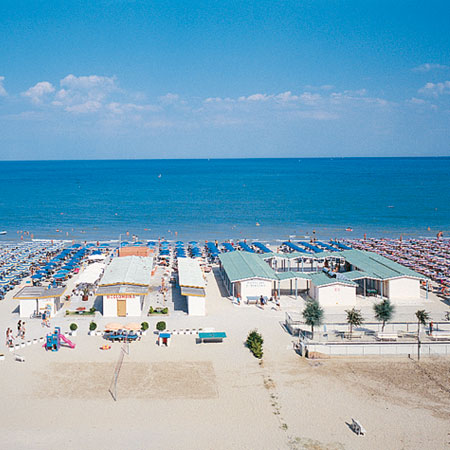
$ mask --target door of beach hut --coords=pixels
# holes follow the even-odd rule
[[[126,317],[126,308],[127,310],[126,304],[126,300],[117,300],[117,316],[120,317]]]

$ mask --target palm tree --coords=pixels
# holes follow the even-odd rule
[[[349,310],[344,310],[347,314],[347,322],[349,325],[350,339],[352,335],[353,326],[360,326],[364,320],[360,310],[355,309],[357,308],[353,308]]]
[[[430,317],[429,313],[424,310],[417,310],[415,314],[417,318],[418,322],[418,330],[417,334],[418,346],[418,360],[420,360],[420,345],[421,347],[420,338],[420,325],[426,325],[426,322],[429,321]]]
[[[307,301],[306,305],[302,313],[303,317],[305,320],[306,324],[311,326],[312,340],[314,337],[314,327],[320,325],[322,322],[324,312],[317,301],[313,300],[311,301]]]
[[[395,311],[395,307],[390,301],[389,299],[385,299],[378,303],[373,305],[374,312],[376,320],[382,322],[382,332],[384,332],[385,324],[390,321]]]

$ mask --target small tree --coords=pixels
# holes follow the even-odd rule
[[[149,326],[148,322],[142,322],[141,325],[141,330],[144,331],[148,330]]]
[[[420,349],[421,345],[420,338],[420,325],[426,325],[427,321],[429,321],[430,317],[429,313],[424,310],[417,310],[415,314],[418,321],[417,342],[418,340],[418,360],[420,360]]]
[[[385,324],[391,320],[393,315],[395,311],[395,307],[390,301],[389,299],[385,299],[378,303],[373,305],[374,313],[376,320],[382,322],[382,332],[384,332]]]
[[[91,321],[89,325],[89,330],[91,331],[95,331],[97,328],[97,324],[93,321]]]
[[[79,326],[75,323],[71,323],[70,326],[70,330],[72,331],[76,331],[78,327]]]
[[[323,315],[324,311],[316,300],[307,301],[306,305],[302,313],[304,319],[307,325],[311,326],[312,340],[314,337],[314,328],[322,323]]]
[[[264,341],[261,334],[255,329],[256,330],[253,330],[249,333],[246,341],[246,345],[256,358],[261,359],[262,359],[263,355],[263,350],[262,346]]]
[[[353,329],[353,326],[359,326],[363,323],[364,319],[361,313],[361,311],[356,309],[357,308],[353,308],[349,310],[344,310],[347,314],[347,322],[349,325],[350,338],[351,338]]]
[[[164,331],[166,328],[166,323],[163,321],[158,321],[156,325],[156,329],[159,331]]]

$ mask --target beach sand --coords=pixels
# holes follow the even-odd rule
[[[197,344],[194,335],[174,336],[171,346],[161,348],[156,345],[156,336],[151,332],[139,342],[130,344],[130,355],[125,355],[118,381],[116,403],[108,391],[122,346],[116,342],[107,352],[98,349],[104,342],[100,336],[87,336],[88,320],[80,321],[78,336],[71,338],[76,344],[76,349],[62,348],[57,353],[45,352],[40,345],[33,345],[17,351],[27,360],[23,363],[15,362],[12,353],[6,352],[6,360],[0,363],[0,427],[2,448],[13,449],[175,449],[396,449],[450,449],[450,358],[423,358],[420,363],[403,357],[363,358],[342,358],[307,360],[298,356],[292,349],[293,338],[283,330],[284,311],[251,307],[236,307],[220,295],[220,289],[211,274],[208,285],[208,317],[188,317],[182,314],[172,314],[167,320],[168,328],[211,327],[226,331],[228,337],[222,344]],[[244,343],[247,333],[257,327],[264,337],[264,356],[262,364],[250,354]],[[366,436],[356,436],[348,426],[352,418],[359,420],[367,430]],[[29,336],[43,334],[39,324],[29,323]],[[13,310],[11,300],[5,300],[0,307],[4,312]],[[62,328],[67,330],[69,321],[61,317]],[[151,329],[157,320],[151,318]]]

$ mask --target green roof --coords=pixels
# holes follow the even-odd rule
[[[261,278],[273,280],[278,280],[277,276],[274,270],[259,256],[253,253],[242,251],[236,251],[220,254],[219,257],[222,265],[228,277],[231,282],[254,278]]]
[[[366,272],[354,270],[353,271],[345,272],[342,273],[345,277],[351,280],[356,280],[366,278],[370,278],[369,274],[366,273]]]
[[[426,279],[426,277],[408,268],[389,259],[375,253],[356,249],[352,249],[350,250],[345,250],[340,253],[345,259],[349,263],[357,268],[361,272],[365,272],[368,278],[379,279],[384,280],[393,278],[404,277],[404,276],[422,279]]]
[[[344,284],[352,286],[358,285],[354,282],[350,280],[342,279],[344,278],[329,277],[326,273],[322,272],[318,272],[313,274],[312,274],[308,277],[310,278],[312,283],[316,286],[321,286],[335,284],[337,283]]]
[[[312,277],[306,273],[300,272],[287,271],[283,272],[278,272],[276,273],[278,280],[294,279],[296,278],[309,279]]]

